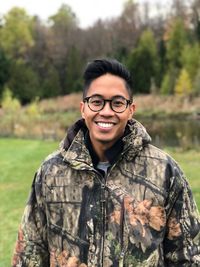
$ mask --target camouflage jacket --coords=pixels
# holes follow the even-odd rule
[[[198,212],[189,186],[182,172],[175,161],[167,154],[150,144],[150,138],[142,125],[134,120],[128,126],[129,132],[123,139],[123,150],[109,169],[105,178],[93,165],[92,160],[84,141],[84,127],[77,123],[69,132],[60,149],[51,155],[43,162],[34,179],[29,199],[20,226],[12,263],[13,267],[111,267],[148,267],[180,266],[184,267],[193,266],[200,266],[200,222]]]

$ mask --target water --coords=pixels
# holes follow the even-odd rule
[[[145,127],[152,138],[152,143],[160,147],[167,146],[180,146],[184,148],[193,148],[200,147],[200,120],[190,119],[169,119],[171,118],[157,119],[159,118],[154,119],[140,118],[139,120]]]

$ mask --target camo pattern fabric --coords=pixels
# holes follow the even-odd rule
[[[71,131],[72,136],[67,137],[68,149],[64,148],[63,143],[60,149],[48,157],[42,164],[35,176],[19,230],[12,263],[12,267],[132,267],[161,267],[168,266],[172,267],[179,266],[183,267],[200,266],[200,220],[196,205],[186,178],[175,161],[168,155],[150,144],[150,138],[143,126],[138,122],[134,120],[129,123],[130,133],[123,138],[124,146],[123,151],[109,170],[107,176],[103,177],[101,173],[94,169],[89,152],[85,145],[83,128],[74,127],[75,131]]]

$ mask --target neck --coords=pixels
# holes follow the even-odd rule
[[[111,147],[110,143],[109,145],[100,143],[96,144],[96,143],[91,145],[93,145],[93,148],[99,158],[99,159],[101,162],[105,162],[108,161],[108,160],[105,155],[105,151]]]

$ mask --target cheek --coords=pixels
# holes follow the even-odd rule
[[[129,119],[133,117],[132,116],[128,111],[126,114],[122,114],[124,115],[120,117],[120,120],[122,125],[126,125]]]
[[[85,123],[87,127],[88,128],[90,129],[91,128],[94,121],[95,116],[96,115],[86,110],[86,107],[83,113],[82,111],[82,117],[85,121]]]

